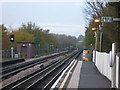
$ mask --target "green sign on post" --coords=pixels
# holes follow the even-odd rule
[[[102,17],[101,20],[101,22],[113,22],[113,17]]]

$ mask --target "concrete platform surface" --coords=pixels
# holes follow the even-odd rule
[[[110,80],[100,73],[94,63],[90,61],[80,61],[76,60],[78,61],[75,60],[75,61],[71,63],[71,64],[63,74],[65,75],[59,77],[62,77],[60,78],[59,79],[59,83],[57,79],[56,85],[55,83],[53,86],[55,86],[50,90],[54,90],[55,88],[55,90],[59,89],[60,90],[62,89],[65,90],[63,89],[67,90],[65,89],[70,90],[74,90],[72,89],[77,90],[111,90],[110,87],[111,89],[111,84]]]
[[[82,65],[82,61],[78,61],[78,62],[75,68],[71,77],[68,85],[67,88],[78,88],[79,85],[79,81],[80,77],[79,77]]]
[[[110,90],[111,84],[110,80],[100,73],[94,63],[89,61],[83,61],[82,67],[81,71],[79,84],[79,88],[109,88]]]

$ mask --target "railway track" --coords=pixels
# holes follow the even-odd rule
[[[44,89],[45,88],[50,88],[50,87],[52,84],[62,72],[73,60],[74,59],[82,52],[77,53],[79,52],[75,52],[73,53],[69,56],[63,58],[59,60],[54,62],[47,66],[32,73],[18,80],[16,80],[16,81],[9,84],[3,87],[2,90],[6,89],[9,90],[7,89],[11,90],[15,90],[19,89],[24,90],[24,89],[26,90],[36,88]]]
[[[3,67],[4,68],[5,68],[12,65],[20,63],[26,61],[22,58],[17,58],[19,59],[14,59],[2,61],[0,61],[0,63],[2,66],[2,68],[0,68],[1,71]]]
[[[68,52],[61,53],[54,55],[50,56],[40,59],[28,62],[20,63],[21,64],[12,65],[11,67],[3,68],[0,72],[1,73],[3,74],[0,76],[0,79],[4,80],[5,79],[10,77],[11,76],[16,74],[21,71],[29,68],[34,66],[45,62],[51,59],[53,59],[59,56],[69,53],[71,51],[66,51]]]

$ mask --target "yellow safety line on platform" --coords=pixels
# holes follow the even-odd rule
[[[67,80],[69,76],[71,71],[75,65],[77,61],[75,61],[75,62],[68,72],[66,76],[61,84],[59,88],[59,90],[62,90],[60,89],[64,87],[63,86],[65,85],[65,83]]]

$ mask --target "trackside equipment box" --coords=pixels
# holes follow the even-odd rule
[[[18,44],[18,52],[20,56],[20,57],[25,58],[33,58],[35,55],[35,43],[34,42],[26,41],[21,41],[17,42]]]
[[[88,61],[89,59],[89,51],[87,50],[83,50],[83,60]]]

